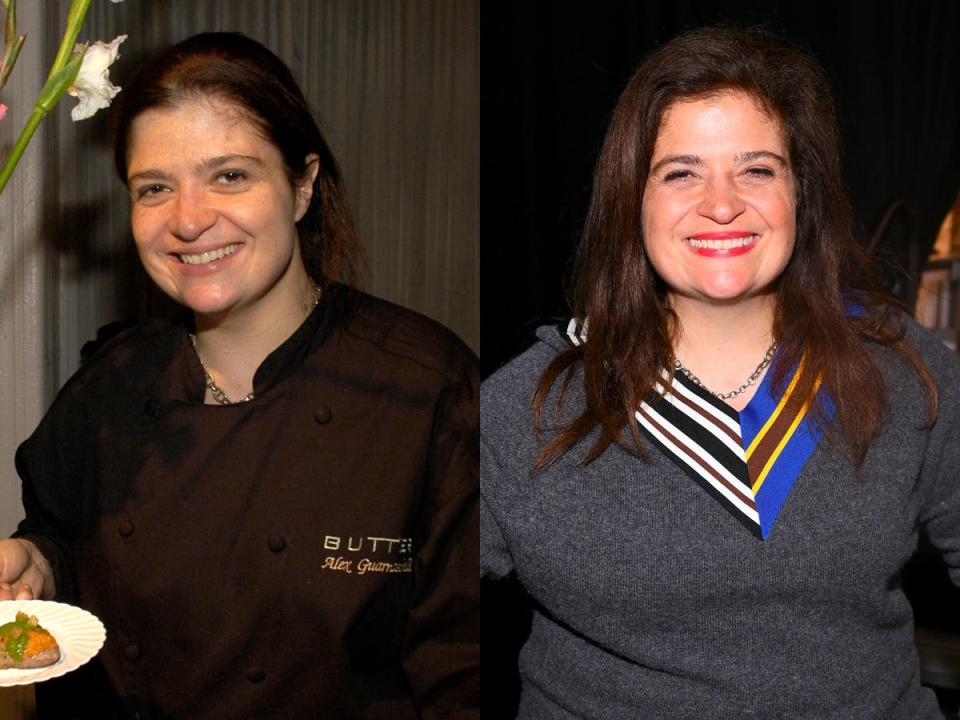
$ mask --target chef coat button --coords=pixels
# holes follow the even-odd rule
[[[118,531],[121,536],[125,538],[130,537],[134,531],[134,527],[132,521],[127,518],[122,518],[118,523]]]
[[[258,666],[253,667],[249,668],[246,674],[249,681],[253,683],[261,683],[265,678],[265,672],[262,668]]]
[[[276,553],[281,551],[285,548],[286,544],[284,537],[280,534],[275,533],[268,535],[267,543],[268,547],[271,551]]]
[[[140,646],[136,643],[127,644],[123,649],[123,654],[126,659],[133,661],[138,660],[141,656],[141,651]]]
[[[332,418],[332,411],[327,405],[320,405],[314,412],[314,417],[317,423],[323,425],[329,423]]]

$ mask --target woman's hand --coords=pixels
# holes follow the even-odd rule
[[[55,593],[55,583],[49,563],[36,546],[28,540],[15,538],[0,540],[0,600],[23,599],[52,599]]]

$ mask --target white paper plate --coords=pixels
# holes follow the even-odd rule
[[[39,624],[51,633],[60,647],[61,657],[55,664],[46,667],[30,669],[0,669],[0,687],[31,684],[61,676],[78,668],[95,656],[105,642],[106,632],[104,626],[97,617],[85,610],[68,604],[38,600],[0,601],[0,624],[14,621],[18,611],[35,616]]]

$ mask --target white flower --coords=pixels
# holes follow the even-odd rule
[[[91,117],[96,111],[108,107],[112,99],[120,92],[120,88],[111,84],[109,77],[109,66],[119,57],[119,46],[128,36],[120,35],[108,44],[98,41],[86,50],[77,78],[67,92],[73,96],[79,98],[79,102],[71,111],[72,120],[77,121]]]

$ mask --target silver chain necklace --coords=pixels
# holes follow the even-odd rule
[[[237,404],[253,400],[255,396],[254,392],[249,393],[241,399],[237,401],[233,401],[227,395],[216,383],[210,371],[206,368],[201,354],[197,346],[196,334],[190,333],[189,338],[192,346],[196,353],[204,373],[205,377],[206,388],[209,389],[213,398],[218,404],[225,405]]]
[[[777,344],[775,340],[767,350],[762,360],[743,384],[734,390],[727,393],[719,393],[710,389],[696,376],[692,372],[685,368],[679,359],[675,359],[675,368],[696,385],[718,398],[722,400],[727,400],[738,396],[750,387],[755,384],[764,371],[771,363],[777,348]]]
[[[239,400],[233,401],[229,397],[216,383],[211,372],[206,367],[197,345],[197,336],[193,333],[189,333],[189,340],[196,354],[204,373],[206,387],[210,392],[214,400],[219,404],[224,405],[228,405],[244,403],[253,400],[255,396],[254,392],[249,393]],[[312,301],[303,305],[307,315],[318,305],[322,292],[319,286],[314,285]]]

